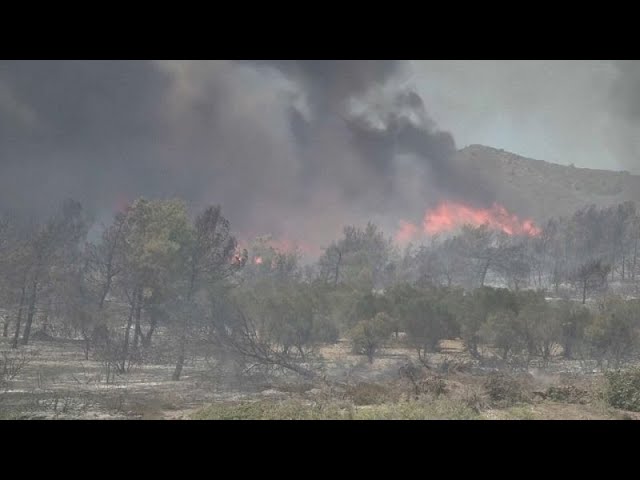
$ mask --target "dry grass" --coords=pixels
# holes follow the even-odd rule
[[[477,368],[457,368],[469,360],[456,340],[442,342],[442,352],[430,356],[431,369],[424,369],[416,360],[415,352],[405,348],[401,339],[386,348],[371,366],[363,356],[353,355],[347,341],[321,348],[326,364],[326,382],[311,382],[292,376],[253,383],[243,378],[233,384],[219,373],[212,377],[210,368],[202,362],[191,363],[180,382],[171,382],[172,365],[143,365],[129,374],[116,378],[114,383],[105,384],[100,362],[84,360],[81,345],[45,342],[36,342],[26,350],[38,351],[0,393],[0,418],[105,418],[162,419],[195,418],[391,419],[637,419],[640,415],[616,409],[607,404],[602,376],[532,370],[529,374],[492,375]],[[414,361],[420,371],[417,384],[400,375],[400,367]]]

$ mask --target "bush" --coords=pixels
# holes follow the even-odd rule
[[[0,353],[0,387],[6,387],[10,381],[17,377],[20,373],[29,363],[31,359],[29,354],[23,351],[17,352],[10,352],[4,351]]]
[[[499,407],[508,407],[514,404],[528,400],[520,382],[516,378],[503,374],[499,373],[490,375],[484,383],[484,387],[492,403]]]
[[[588,396],[588,392],[573,385],[566,385],[564,386],[555,386],[549,387],[545,393],[547,399],[558,402],[572,403],[585,404]]]
[[[346,395],[354,404],[359,406],[366,405],[371,405],[384,403],[385,401],[389,400],[390,390],[388,387],[378,384],[361,382],[354,385],[347,386],[346,391]]]
[[[610,372],[605,375],[607,382],[605,388],[605,398],[608,404],[616,408],[632,411],[640,412],[640,368],[636,368],[626,371]]]
[[[459,389],[456,393],[456,398],[463,404],[475,412],[478,413],[487,407],[486,396],[482,390],[482,389],[476,386],[466,385]]]
[[[446,383],[443,378],[437,375],[433,375],[431,376],[427,376],[422,382],[422,391],[427,394],[434,396],[436,398],[446,394],[448,390]]]

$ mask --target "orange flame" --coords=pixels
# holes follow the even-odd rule
[[[432,209],[427,211],[424,216],[422,233],[415,224],[402,220],[395,237],[398,243],[405,244],[414,239],[421,233],[431,235],[452,231],[464,225],[471,225],[477,227],[485,225],[494,230],[503,232],[509,235],[516,235],[537,236],[542,232],[530,218],[522,220],[516,215],[508,212],[506,208],[496,203],[490,208],[476,208],[459,203],[445,202]]]
[[[398,230],[395,235],[395,239],[397,243],[404,244],[408,243],[419,234],[419,228],[415,225],[411,223],[404,220],[400,220],[400,226]]]
[[[261,265],[263,262],[263,260],[261,256],[256,256],[254,260],[254,264],[259,265]]]

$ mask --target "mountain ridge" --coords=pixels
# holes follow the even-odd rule
[[[472,144],[458,150],[454,160],[466,173],[490,186],[496,201],[517,214],[533,218],[536,222],[543,223],[553,217],[571,215],[577,210],[593,204],[599,207],[606,207],[627,201],[640,202],[640,176],[626,171],[617,171],[585,168],[557,164],[542,160],[525,157],[505,150],[478,144]]]

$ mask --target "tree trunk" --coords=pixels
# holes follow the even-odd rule
[[[487,275],[490,264],[490,262],[486,262],[484,266],[481,275],[481,282],[480,286],[483,287],[485,282],[486,276]]]
[[[636,239],[634,249],[632,273],[631,273],[633,281],[635,281],[636,277],[637,258],[638,248],[638,244],[640,239],[639,235]]]
[[[121,360],[121,364],[120,368],[121,372],[125,371],[126,362],[128,354],[130,331],[132,324],[134,312],[136,305],[136,296],[137,290],[135,290],[133,298],[133,302],[130,309],[130,313],[127,322],[123,347],[123,351]]]
[[[367,356],[369,363],[369,364],[373,364],[374,358],[374,352],[372,351],[367,351]]]
[[[583,305],[586,304],[587,288],[587,283],[585,280],[583,283],[583,296],[582,303]]]
[[[178,358],[174,372],[172,376],[172,381],[179,381],[183,368],[185,359],[186,349],[186,336],[183,332],[179,340],[179,347]]]
[[[615,264],[616,266],[615,259],[616,261],[615,256],[614,256],[611,263],[611,281],[613,282],[615,279],[614,274],[615,276]]]
[[[103,309],[106,298],[109,292],[111,283],[111,279],[110,278],[107,282],[107,283],[102,292],[98,306],[100,311]]]
[[[29,301],[29,309],[22,340],[22,345],[27,345],[30,337],[30,333],[35,312],[35,307],[37,295],[37,291],[38,283],[35,279],[32,285],[31,293]]]
[[[184,365],[186,354],[186,346],[188,322],[190,321],[190,313],[184,316],[182,324],[182,331],[179,339],[178,352],[178,357],[172,379],[174,381],[179,381]],[[190,277],[189,288],[187,295],[187,304],[190,308],[196,285],[197,269],[196,264],[192,265],[192,269]]]
[[[342,252],[338,251],[338,259],[336,263],[334,279],[334,286],[337,286],[338,281],[339,277],[339,271],[340,265],[342,258]]]
[[[145,349],[146,348],[150,347],[151,343],[152,336],[155,330],[157,325],[157,321],[155,317],[150,318],[150,327],[148,331],[146,336],[142,334],[141,341],[142,345]]]
[[[5,316],[4,319],[3,331],[3,335],[2,335],[5,339],[8,335],[8,330],[10,321],[10,317],[9,316]]]
[[[49,321],[49,317],[51,309],[52,299],[51,301],[51,296],[49,296],[46,309],[43,316],[42,330],[45,334],[48,333]]]
[[[566,341],[564,345],[563,346],[563,354],[564,358],[568,360],[572,358],[572,346],[570,341]]]
[[[142,290],[140,287],[137,297],[136,301],[135,318],[135,326],[133,344],[133,348],[137,349],[139,344],[140,338],[142,335],[140,320],[141,322],[141,313],[143,297],[142,294]]]
[[[27,284],[23,283],[21,294],[19,307],[16,320],[16,326],[14,336],[12,343],[12,348],[17,349],[21,323],[23,309],[26,293],[26,285]]]
[[[91,343],[91,338],[85,328],[83,328],[82,331],[83,338],[84,342],[84,346],[85,360],[89,360],[89,355]]]
[[[300,354],[302,361],[306,361],[306,357],[302,346],[300,344],[297,348]]]

